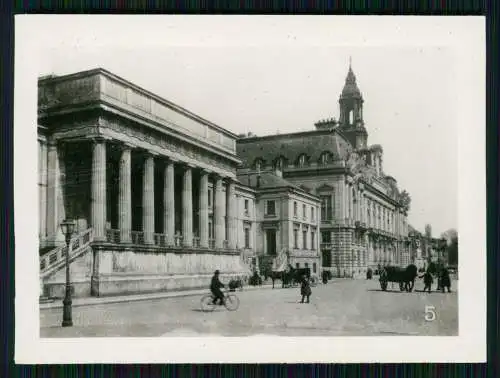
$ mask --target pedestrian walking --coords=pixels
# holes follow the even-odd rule
[[[445,292],[445,288],[447,288],[448,293],[451,292],[451,282],[448,269],[445,267],[444,266],[440,272],[439,278],[440,282],[440,288],[443,293]]]
[[[424,293],[427,289],[430,294],[431,290],[431,286],[433,282],[433,277],[431,273],[427,270],[424,275],[419,278],[422,278],[423,276],[424,284]]]
[[[304,299],[307,298],[305,303],[309,303],[310,301],[309,299],[312,292],[309,281],[305,275],[301,277],[301,294],[302,298],[301,303],[304,303]]]

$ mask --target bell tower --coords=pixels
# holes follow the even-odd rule
[[[339,122],[340,128],[356,149],[367,148],[367,139],[368,135],[364,126],[363,113],[363,105],[364,101],[361,92],[358,87],[356,81],[356,77],[352,69],[351,58],[349,64],[349,68],[344,87],[339,99],[340,111],[340,117]]]

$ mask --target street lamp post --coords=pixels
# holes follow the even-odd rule
[[[65,236],[65,239],[67,248],[65,256],[66,266],[66,273],[65,296],[63,302],[63,316],[62,327],[68,327],[73,326],[72,317],[72,300],[71,296],[70,273],[70,269],[69,254],[71,237],[73,234],[75,226],[74,222],[68,220],[64,220],[61,224],[61,228],[62,232]]]

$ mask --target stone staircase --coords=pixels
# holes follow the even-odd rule
[[[69,249],[66,245],[57,247],[40,257],[40,302],[51,301],[45,294],[45,285],[48,278],[57,274],[64,270],[66,262],[66,253],[68,253],[70,262],[72,262],[80,257],[90,250],[90,245],[93,240],[93,229],[89,228],[72,238],[69,244]],[[73,265],[71,270],[73,271]]]

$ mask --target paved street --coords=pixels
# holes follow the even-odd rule
[[[135,337],[174,336],[242,336],[264,334],[288,336],[355,336],[426,335],[458,335],[458,300],[456,291],[443,294],[439,292],[422,293],[423,285],[422,280],[417,280],[416,291],[411,293],[401,292],[394,284],[394,291],[381,292],[378,280],[338,280],[313,288],[310,304],[300,304],[299,288],[281,289],[267,289],[236,292],[240,299],[240,308],[232,313],[221,306],[211,313],[205,313],[200,310],[200,295],[175,298],[167,298],[135,302],[73,307],[74,326],[70,328],[61,328],[62,309],[52,308],[41,311],[41,337],[89,337],[118,336]],[[435,320],[425,321],[426,306],[434,306]],[[454,281],[451,288],[456,290],[457,286]]]

